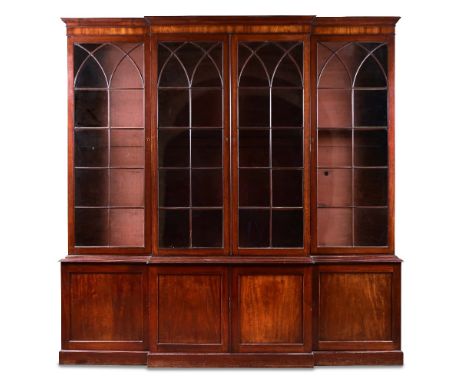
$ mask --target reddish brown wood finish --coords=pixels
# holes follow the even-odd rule
[[[67,26],[68,70],[68,224],[68,256],[62,260],[62,349],[59,355],[59,364],[147,365],[151,367],[312,367],[316,365],[401,365],[403,361],[400,333],[400,284],[401,260],[394,255],[394,33],[397,17],[365,17],[323,18],[312,16],[258,16],[174,17],[161,17],[98,19],[63,19]],[[317,41],[341,41],[386,42],[388,46],[388,246],[352,248],[317,247],[317,110],[316,71]],[[75,42],[88,43],[121,42],[145,42],[145,245],[141,248],[75,247],[74,190],[74,99],[73,46]],[[237,85],[237,41],[258,40],[300,40],[304,42],[304,249],[239,249],[237,223]],[[161,41],[222,40],[224,49],[224,160],[224,247],[220,249],[158,249],[157,190],[157,55],[156,42]]]
[[[400,304],[400,265],[321,265],[316,268],[314,302],[316,307],[315,322],[314,349],[321,350],[397,350],[400,346],[399,326],[400,318],[399,308]]]
[[[145,350],[147,346],[147,311],[147,267],[140,265],[76,265],[63,263],[62,268],[62,350]]]
[[[238,352],[282,352],[293,353],[310,352],[312,323],[311,318],[311,303],[312,291],[310,267],[299,267],[285,266],[281,268],[271,267],[245,267],[233,267],[232,284],[232,331],[233,351]]]
[[[314,351],[315,361],[317,366],[340,366],[363,365],[403,365],[403,352],[396,350],[392,351]]]
[[[209,266],[202,267],[152,266],[149,273],[150,281],[150,352],[226,352],[228,348],[228,279],[227,268],[223,267]]]
[[[148,354],[148,366],[151,367],[200,368],[222,368],[226,367],[230,368],[234,367],[251,368],[309,368],[314,366],[314,354],[310,353],[300,354],[301,353],[291,354],[255,353],[228,353],[216,354],[212,353],[208,354],[184,353],[180,354],[168,353],[161,353],[157,354]]]
[[[59,363],[62,365],[147,365],[148,353],[145,351],[95,351],[73,350],[62,350],[59,354]]]

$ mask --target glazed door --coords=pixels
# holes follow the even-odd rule
[[[366,39],[347,41],[337,38],[328,38],[316,42],[316,128],[317,135],[316,170],[316,239],[319,252],[392,252],[393,228],[393,146],[393,119],[392,115],[393,99],[393,71],[391,55],[393,51],[392,40]]]
[[[146,191],[147,175],[146,156],[149,152],[149,133],[145,128],[145,43],[140,40],[113,38],[105,41],[97,41],[93,39],[70,41],[69,48],[73,63],[70,67],[70,90],[74,97],[70,99],[70,174],[70,201],[69,218],[71,223],[70,234],[70,253],[130,253],[147,251],[149,234],[148,211],[145,207],[149,196]]]
[[[309,65],[309,52],[308,35],[255,35],[239,36],[233,38],[231,62],[233,150],[232,154],[233,236],[233,252],[237,254],[259,254],[306,255],[309,247]]]
[[[155,86],[156,157],[152,159],[156,162],[157,176],[155,198],[157,214],[153,239],[159,254],[229,254],[229,126],[227,50],[227,38],[223,36],[191,35],[187,37],[158,35],[153,42],[155,48],[153,60],[156,65],[154,82]]]

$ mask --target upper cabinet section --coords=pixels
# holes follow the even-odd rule
[[[394,147],[394,32],[398,17],[363,17],[323,18],[312,16],[233,16],[195,17],[152,17],[121,19],[63,19],[67,26],[69,79],[69,254],[237,255],[277,255],[302,256],[325,253],[393,253]]]

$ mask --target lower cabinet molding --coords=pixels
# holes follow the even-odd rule
[[[403,365],[403,352],[398,350],[393,351],[318,351],[314,352],[316,366],[325,366],[370,365]]]
[[[161,353],[157,354],[151,352],[148,356],[148,367],[196,367],[209,368],[213,367],[217,368],[226,367],[305,367],[314,367],[314,354],[310,353],[284,353],[286,354],[278,353],[274,354],[270,353],[207,353],[203,354],[199,353]]]
[[[62,350],[59,354],[59,364],[66,365],[78,365],[82,364],[97,365],[147,365],[148,352],[144,351],[96,351],[74,350]]]
[[[64,350],[59,353],[59,363],[63,365],[78,365],[82,364],[97,365],[145,365],[149,367],[202,368],[243,367],[262,368],[273,367],[278,368],[282,367],[309,368],[316,366],[341,366],[364,365],[403,365],[403,352],[399,351],[317,351],[309,353],[299,353],[295,354],[287,353],[190,353],[158,353],[115,351],[96,351]]]
[[[305,367],[336,365],[403,365],[403,354],[400,349],[400,263],[374,264],[216,264],[94,264],[62,263],[62,349],[59,355],[59,364],[132,365],[145,365],[152,367]]]

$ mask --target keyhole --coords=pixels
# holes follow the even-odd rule
[[[327,176],[329,175],[329,171],[324,171],[324,175]]]

